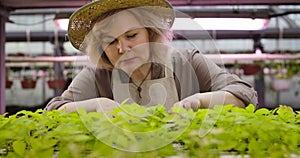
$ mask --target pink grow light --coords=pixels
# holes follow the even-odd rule
[[[208,30],[261,30],[266,28],[269,23],[269,19],[261,19],[241,18],[197,18],[195,19],[194,19],[197,23],[205,29]]]
[[[172,28],[174,30],[197,30],[201,29],[206,30],[260,30],[265,29],[268,25],[270,20],[268,19],[262,19],[242,18],[197,18],[193,19],[189,18],[176,18],[174,24]],[[56,19],[54,21],[56,25],[59,30],[67,30],[69,20],[67,19]]]
[[[268,19],[262,19],[242,18],[197,18],[193,19],[187,18],[176,18],[173,28],[173,30],[197,30],[201,29],[206,30],[260,30],[265,29],[268,25],[270,20]]]
[[[54,22],[57,28],[57,29],[62,30],[67,30],[68,28],[69,19],[55,19]]]

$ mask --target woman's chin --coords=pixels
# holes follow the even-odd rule
[[[128,74],[129,75],[130,75],[135,71],[136,71],[140,68],[145,64],[148,62],[141,61],[136,59],[134,60],[133,60],[130,62],[121,62],[117,65],[117,69],[118,68],[122,70]]]
[[[130,64],[125,64],[127,65],[122,65],[118,68],[122,70],[129,75],[133,73],[134,71],[140,67],[140,65]]]

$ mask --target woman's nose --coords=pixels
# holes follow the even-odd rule
[[[123,54],[129,51],[131,48],[130,42],[124,39],[120,39],[119,38],[117,47],[120,54]]]

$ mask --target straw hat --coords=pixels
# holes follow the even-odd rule
[[[87,33],[91,30],[94,25],[94,20],[100,15],[108,11],[116,9],[124,8],[137,7],[152,6],[157,7],[161,7],[172,10],[172,14],[165,18],[169,18],[171,27],[173,23],[175,18],[172,5],[166,0],[92,0],[92,2],[87,4],[80,8],[71,15],[69,20],[68,33],[68,37],[72,45],[77,49],[79,49]]]

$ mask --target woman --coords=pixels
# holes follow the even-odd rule
[[[143,106],[151,106],[159,104],[163,104],[168,110],[175,106],[181,106],[187,109],[191,109],[196,110],[200,108],[208,108],[218,104],[232,104],[241,107],[251,104],[257,105],[257,95],[253,87],[240,79],[235,75],[228,73],[206,58],[197,50],[177,50],[171,47],[172,33],[170,29],[174,21],[174,14],[172,6],[166,0],[146,0],[142,1],[134,0],[122,0],[118,1],[102,0],[97,0],[79,9],[71,16],[69,24],[68,35],[73,46],[89,56],[94,66],[88,66],[81,71],[74,79],[70,86],[61,96],[53,98],[46,107],[47,110],[57,109],[72,112],[76,111],[79,107],[84,109],[89,112],[94,111],[100,112],[118,107],[121,102],[126,101],[129,103],[137,103]]]

